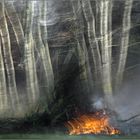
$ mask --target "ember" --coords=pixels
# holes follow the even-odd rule
[[[75,133],[75,135],[84,134],[102,134],[111,135],[120,134],[120,131],[117,129],[113,127],[109,124],[109,118],[106,113],[102,112],[103,113],[99,112],[97,112],[93,114],[83,115],[82,115],[78,117],[73,119],[74,120],[68,121],[66,124],[67,129],[68,127],[69,133],[70,135],[74,135]]]

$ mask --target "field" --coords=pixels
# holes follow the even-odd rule
[[[140,140],[140,136],[98,136],[88,135],[76,136],[72,136],[61,134],[10,134],[6,135],[8,134],[2,134],[4,135],[0,135],[0,139],[5,140],[9,140],[7,139],[14,140]]]

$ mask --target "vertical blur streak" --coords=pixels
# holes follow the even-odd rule
[[[0,25],[1,32],[2,44],[4,59],[5,66],[7,78],[8,89],[10,96],[10,101],[12,105],[13,110],[10,112],[13,112],[19,108],[19,98],[16,85],[15,75],[15,71],[13,61],[11,49],[11,43],[9,33],[8,27],[5,14],[5,8],[4,1],[0,2],[0,16],[1,20]]]
[[[24,32],[19,18],[15,8],[12,2],[8,2],[8,4],[6,1],[5,6],[6,16],[7,16],[12,26],[15,36],[16,41],[20,51],[22,54],[23,46],[24,36]]]
[[[31,108],[33,104],[37,101],[39,92],[38,82],[36,68],[35,60],[35,56],[34,51],[35,43],[33,39],[33,31],[32,33],[33,25],[34,8],[35,4],[34,1],[28,1],[27,6],[27,13],[26,22],[25,37],[24,54],[25,64],[26,78],[27,90],[28,98],[30,106]]]
[[[46,22],[47,12],[47,2],[44,0],[43,0],[38,3],[37,8],[38,15],[36,19],[37,21],[36,34],[35,38],[37,50],[38,55],[41,61],[41,65],[40,63],[41,68],[43,71],[43,81],[42,85],[44,89],[45,86],[46,95],[45,96],[47,99],[47,104],[51,103],[54,97],[53,91],[54,89],[54,77],[53,72],[52,65],[50,57],[50,54],[48,46],[47,37],[47,29],[46,25],[42,26],[41,25],[40,23],[42,22]],[[45,99],[44,96],[43,98]]]
[[[118,66],[117,70],[116,79],[116,92],[119,89],[122,83],[124,70],[125,68],[127,57],[129,42],[129,34],[131,26],[131,14],[133,2],[133,0],[125,0],[125,4],[123,16],[122,31],[121,44],[119,54]]]
[[[94,85],[97,86],[97,83],[101,81],[101,77],[102,73],[101,68],[101,58],[99,48],[98,40],[96,35],[96,31],[95,28],[96,30],[95,20],[94,13],[93,13],[91,4],[90,0],[82,0],[82,5],[84,17],[86,21],[87,27],[87,31],[88,41],[89,45],[88,52],[90,55],[90,62],[91,62],[90,66],[92,67],[91,70],[93,74],[93,77],[95,77]]]
[[[82,7],[80,1],[71,0],[72,8],[74,16],[75,22],[74,20],[75,24],[75,28],[76,30],[74,34],[75,34],[76,42],[77,47],[76,48],[78,55],[78,61],[80,68],[84,69],[83,70],[81,74],[80,75],[80,80],[83,80],[84,81],[82,87],[86,86],[87,93],[89,92],[90,88],[90,83],[91,85],[93,81],[91,79],[91,73],[90,69],[88,53],[86,44],[84,34],[83,28],[84,24],[83,26],[82,13]]]
[[[110,62],[111,62],[110,58],[111,54],[110,53],[111,41],[112,40],[110,35],[109,30],[108,24],[109,16],[112,16],[109,14],[109,10],[110,6],[109,8],[110,5],[109,0],[101,0],[100,3],[100,27],[101,43],[101,48],[102,64],[102,75],[103,85],[103,89],[107,102],[109,105],[112,104],[112,98],[113,100],[112,93],[112,88],[111,71],[111,66]]]
[[[0,79],[1,77],[0,84],[0,112],[4,110],[8,107],[8,103],[7,98],[8,100],[7,93],[6,86],[7,88],[6,82],[5,71],[3,59],[2,51],[2,47],[1,40],[0,41]],[[1,29],[0,31],[1,33]]]
[[[110,66],[111,68],[112,58],[112,16],[113,4],[113,0],[109,0],[108,9],[108,33],[109,47],[109,55],[110,59],[109,57],[110,61]],[[112,73],[111,72],[111,74],[112,74]]]
[[[51,61],[49,48],[48,43],[48,35],[47,26],[42,26],[42,40],[44,47],[41,48],[42,50],[41,54],[42,53],[43,53],[42,57],[43,63],[42,61],[44,69],[46,78],[47,86],[47,98],[48,104],[52,102],[55,96],[54,93],[54,75],[52,66],[52,62]],[[46,22],[47,20],[47,2],[46,0],[42,0],[42,3],[40,3],[40,11],[41,13],[40,18],[40,22],[41,20]],[[41,26],[40,27],[41,29]]]

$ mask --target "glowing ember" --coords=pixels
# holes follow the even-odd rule
[[[100,112],[96,112],[95,114],[86,115],[82,115],[79,117],[67,122],[66,125],[69,130],[69,134],[72,135],[77,134],[75,135],[84,134],[105,134],[109,135],[120,134],[120,131],[117,129],[112,127],[109,123],[109,118],[106,114],[102,112],[102,115]]]

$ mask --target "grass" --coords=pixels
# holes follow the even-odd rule
[[[18,140],[22,139],[21,140],[23,139],[32,140],[139,140],[140,138],[140,136],[102,136],[86,135],[75,136],[71,136],[64,134],[55,133],[49,134],[50,133],[46,134],[48,133],[44,134],[6,134],[0,135],[0,139],[5,139],[3,140],[9,139],[14,140],[14,139]]]

